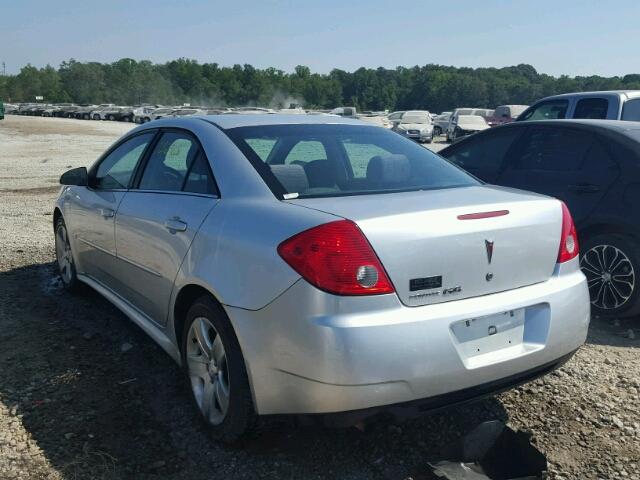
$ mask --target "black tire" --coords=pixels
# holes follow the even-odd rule
[[[580,265],[588,281],[591,302],[592,314],[608,317],[628,317],[640,313],[640,289],[637,284],[640,273],[640,250],[632,238],[619,234],[601,234],[586,239],[580,246]]]
[[[114,119],[116,118],[112,115],[108,115],[107,118],[107,120],[112,121],[116,120]]]
[[[88,120],[90,119],[90,115],[87,113],[82,115],[84,116],[82,117],[84,120]]]
[[[98,114],[94,114],[93,116],[93,120],[100,120],[100,115]]]
[[[213,438],[228,444],[235,443],[246,437],[254,428],[257,418],[254,407],[244,359],[235,333],[223,308],[209,296],[203,296],[196,300],[189,309],[183,329],[181,351],[184,376],[189,390],[192,402],[202,420],[208,427]],[[197,348],[198,343],[190,337],[191,328],[195,321],[204,318],[214,326],[215,332],[214,340],[219,335],[222,341],[225,357],[225,377],[228,384],[228,408],[221,422],[214,424],[205,416],[198,403],[192,382],[187,354],[189,346]],[[195,374],[195,381],[199,380]]]
[[[74,260],[64,219],[61,216],[56,223],[54,235],[55,235],[55,246],[57,270],[62,282],[64,289],[70,292],[78,292],[80,288],[80,283],[78,279]]]
[[[435,126],[433,130],[433,134],[434,136],[438,136],[442,134],[442,131],[440,127],[439,126]]]

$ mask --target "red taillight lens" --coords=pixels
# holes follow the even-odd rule
[[[278,247],[278,254],[308,282],[327,292],[340,295],[374,295],[394,292],[394,288],[387,276],[378,258],[362,232],[352,221],[341,220],[318,226],[302,232],[282,242]]]
[[[579,251],[578,239],[574,222],[568,208],[567,207],[564,202],[561,202],[562,212],[562,222],[561,239],[557,263],[562,263],[572,259],[578,255]]]

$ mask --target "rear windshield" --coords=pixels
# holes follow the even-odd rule
[[[342,125],[269,125],[271,126],[242,127],[226,130],[227,134],[242,151],[278,198],[296,198],[370,194],[405,191],[427,190],[477,185],[478,181],[429,150],[389,130],[372,126]]]

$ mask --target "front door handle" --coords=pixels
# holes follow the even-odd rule
[[[573,192],[580,193],[596,193],[600,191],[600,187],[598,185],[588,184],[579,184],[575,185],[569,185],[569,190]]]
[[[115,211],[111,209],[107,208],[100,208],[100,215],[106,219],[106,218],[110,218],[114,217],[115,213]]]
[[[178,217],[172,217],[174,218],[167,219],[164,224],[165,228],[169,230],[172,233],[178,232],[182,232],[186,231],[188,225],[184,222]]]

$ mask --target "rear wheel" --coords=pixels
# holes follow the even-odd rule
[[[433,137],[438,136],[442,134],[442,131],[440,127],[439,126],[435,126],[433,130]]]
[[[243,356],[237,339],[224,310],[207,295],[195,301],[188,311],[182,338],[182,360],[184,372],[191,392],[191,398],[215,439],[228,443],[236,442],[249,433],[255,423],[256,417]]]
[[[622,235],[612,234],[610,235],[597,235],[587,240],[581,247],[582,252],[580,262],[582,270],[587,278],[593,313],[603,316],[630,316],[636,314],[640,309],[640,295],[636,276],[640,274],[640,253],[632,240]]]

